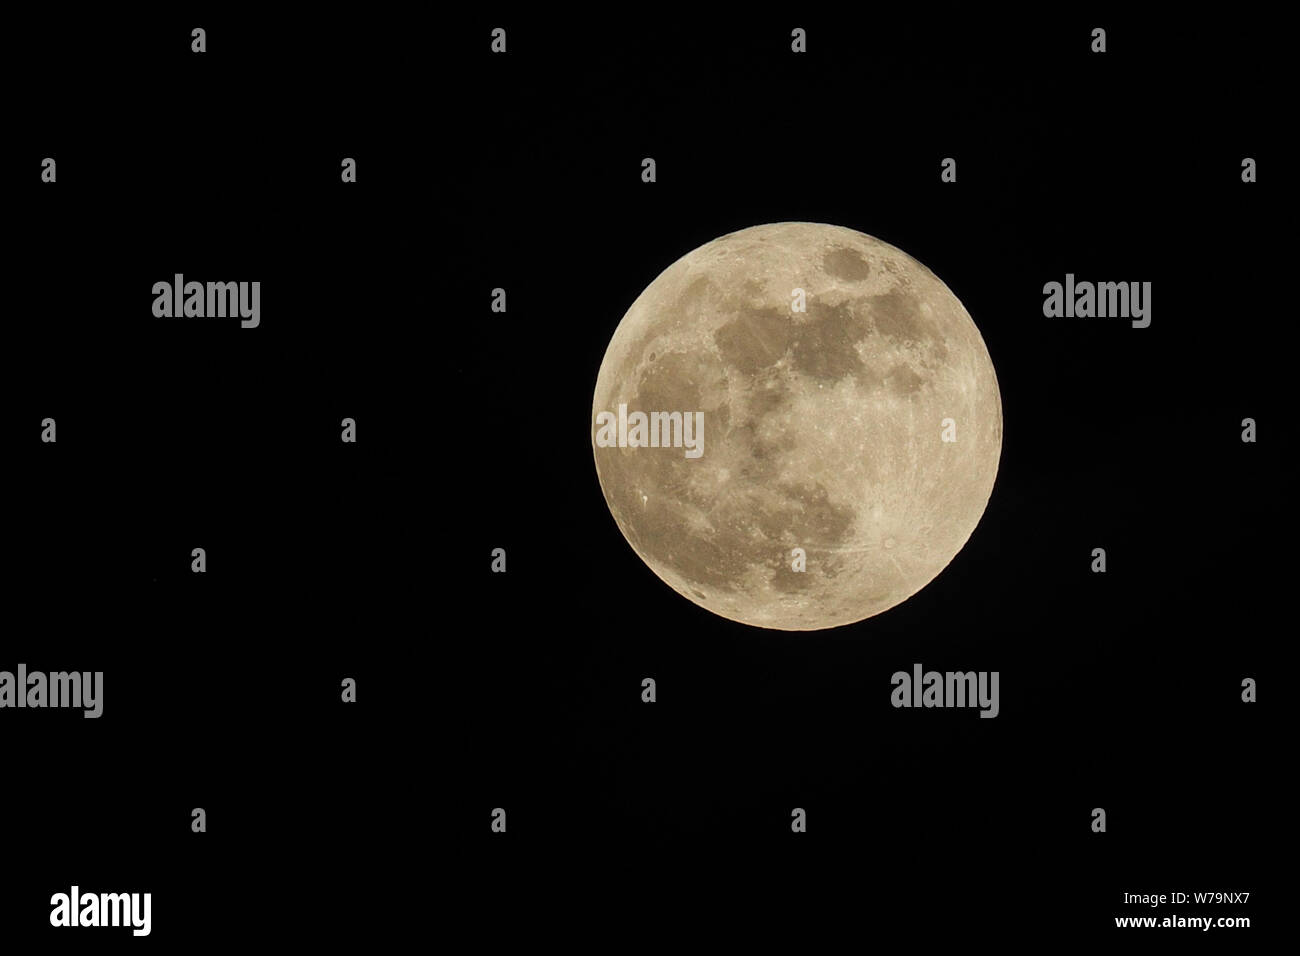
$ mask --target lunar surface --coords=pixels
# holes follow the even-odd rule
[[[711,612],[748,625],[794,631],[824,629],[860,621],[902,603],[934,579],[966,543],[982,516],[993,488],[1001,450],[1002,410],[996,375],[980,332],[959,300],[929,269],[899,249],[865,234],[833,225],[787,222],[750,227],[703,244],[668,267],[636,298],[614,333],[599,371],[593,402],[593,452],[601,489],[618,528],[649,568],[675,591]],[[646,447],[644,431],[611,445],[621,404],[627,413],[703,413],[698,458],[669,443],[668,418],[659,418],[659,447]]]

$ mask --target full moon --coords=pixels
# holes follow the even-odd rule
[[[688,600],[724,618],[760,627],[804,632],[855,623],[892,608],[921,590],[940,573],[967,542],[986,508],[996,478],[1002,439],[1001,400],[994,367],[976,324],[953,292],[923,264],[880,239],[835,225],[784,221],[743,229],[697,247],[664,270],[633,302],[614,332],[600,367],[593,400],[593,451],[600,486],[616,524],[635,552],[658,577]]]

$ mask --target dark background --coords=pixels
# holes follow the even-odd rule
[[[1124,892],[1251,890],[1247,908],[1180,907],[1182,915],[1251,915],[1252,930],[1210,930],[1235,947],[1262,939],[1276,854],[1282,575],[1292,556],[1282,462],[1290,437],[1280,394],[1292,351],[1282,240],[1276,25],[1086,16],[888,18],[812,9],[726,18],[631,7],[621,15],[319,13],[281,22],[175,10],[160,18],[15,21],[5,51],[13,113],[5,156],[8,318],[0,362],[10,494],[2,668],[105,670],[105,715],[5,710],[3,933],[79,948],[150,944],[122,930],[50,930],[48,897],[66,889],[152,891],[155,947],[269,938],[336,944],[467,938],[482,946],[766,941],[787,930],[805,947],[944,934],[972,940],[1158,933],[1114,928]],[[665,587],[627,546],[604,505],[590,454],[591,394],[605,347],[625,309],[658,273],[697,245],[748,225],[785,220],[836,222],[891,242],[932,268],[962,300],[980,328],[999,376],[1005,419],[1003,457],[989,508],[969,543],[937,579],[902,606],[848,628],[801,634],[751,629],[708,614]],[[920,661],[930,670],[1000,670],[1001,716],[891,708],[889,675]],[[178,271],[195,280],[262,280],[262,324],[153,318],[151,286]],[[1042,284],[1077,278],[1153,282],[1152,324],[1043,318]],[[358,444],[338,442],[341,417],[358,419]],[[1241,157],[1257,158],[1261,182],[1240,183]],[[339,183],[341,157],[358,159],[358,184]],[[342,677],[358,678],[358,704],[339,703]],[[509,30],[505,57],[487,52],[496,25]],[[208,53],[189,53],[191,27],[208,29]],[[44,155],[58,159],[58,184],[38,182]],[[1092,26],[1108,29],[1108,53],[1089,53]],[[788,52],[792,27],[808,30],[808,54]],[[1244,676],[1260,681],[1260,703],[1240,702]],[[209,833],[189,832],[192,807],[207,808]],[[1091,548],[1107,548],[1108,573],[1089,573]],[[44,416],[58,419],[58,444],[39,443]],[[207,575],[189,573],[194,546],[208,549]],[[508,573],[489,573],[492,548],[508,549]],[[957,158],[958,183],[939,182],[943,157]],[[492,808],[508,810],[508,833],[489,832]],[[794,806],[808,810],[808,833],[790,833]],[[656,158],[658,183],[640,182],[642,157]],[[508,314],[488,309],[496,286],[508,289]],[[1238,439],[1246,416],[1258,421],[1258,444]],[[658,703],[640,703],[645,676],[657,679]],[[1095,806],[1107,810],[1108,832],[1090,832]]]

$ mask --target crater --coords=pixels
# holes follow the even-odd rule
[[[797,539],[824,546],[844,542],[854,522],[855,512],[851,507],[837,505],[831,501],[825,487],[818,483],[781,484],[780,489],[796,512],[786,525]]]
[[[870,309],[878,333],[906,342],[918,342],[927,337],[926,327],[920,316],[918,300],[913,296],[898,290],[893,290],[887,293],[869,298]]]
[[[892,368],[887,376],[890,389],[898,394],[909,395],[913,394],[921,389],[924,383],[924,379],[909,367],[904,365],[899,365]]]
[[[794,396],[793,390],[779,375],[778,371],[774,369],[767,374],[755,379],[749,388],[745,390],[744,395],[747,408],[754,418],[761,418],[774,413],[791,403]]]
[[[792,347],[793,365],[800,371],[822,380],[837,380],[850,374],[862,372],[863,363],[854,345],[870,333],[869,324],[857,315],[848,303],[829,306],[813,301],[809,306],[810,321],[797,327]]]
[[[628,402],[629,410],[652,411],[691,411],[702,410],[702,387],[713,383],[719,371],[715,362],[707,362],[698,355],[684,352],[668,352],[658,357],[654,364],[646,367],[641,374],[636,395]]]
[[[867,260],[856,250],[846,247],[838,247],[826,253],[823,260],[823,268],[828,275],[837,278],[854,281],[859,281],[868,278],[871,272],[871,267]]]
[[[769,580],[772,587],[779,592],[787,594],[803,592],[811,589],[813,584],[808,571],[798,572],[793,570],[789,563],[784,559]]]
[[[654,562],[650,567],[669,567],[696,588],[705,587],[730,593],[736,590],[747,566],[743,550],[744,541],[731,529],[721,528],[716,536],[708,537],[687,531],[681,524],[679,516],[675,512],[650,510],[636,525],[624,524],[633,530],[634,545]]]
[[[678,311],[687,315],[693,315],[710,291],[712,283],[707,275],[700,275],[688,283],[679,296],[677,304]]]
[[[749,375],[773,364],[784,355],[789,346],[792,322],[780,309],[770,308],[748,309],[716,330],[714,340],[726,364]]]

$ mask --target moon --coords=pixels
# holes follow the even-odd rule
[[[599,369],[593,403],[593,451],[600,487],[619,530],[646,565],[677,593],[716,615],[752,626],[794,631],[818,630],[859,622],[900,604],[930,583],[965,545],[987,507],[997,473],[1002,441],[1002,408],[995,370],[979,330],[961,302],[932,271],[896,247],[848,227],[783,221],[741,229],[700,246],[670,265],[636,298],[615,330]],[[620,404],[627,412],[700,414],[699,457],[689,457],[668,417],[657,418],[656,447],[647,446],[644,432],[613,444]]]

